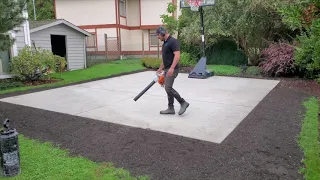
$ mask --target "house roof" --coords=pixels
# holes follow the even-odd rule
[[[88,32],[67,21],[63,19],[54,19],[50,20],[45,20],[33,21],[29,21],[30,34],[31,33],[35,32],[54,26],[60,24],[64,24],[88,36],[90,36],[92,35]]]

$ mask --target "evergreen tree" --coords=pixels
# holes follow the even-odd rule
[[[35,2],[36,16],[36,20],[43,20],[54,19],[54,4],[53,0],[36,0]],[[29,0],[28,7],[29,20],[32,21],[34,20],[34,12],[33,1],[31,0]]]
[[[1,0],[0,7],[0,51],[3,50],[8,50],[11,46],[13,44],[14,40],[9,37],[8,32],[9,31],[19,26],[23,23],[25,19],[23,16],[23,11],[26,7],[27,0]]]

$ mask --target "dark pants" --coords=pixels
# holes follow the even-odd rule
[[[173,88],[174,81],[177,76],[178,76],[179,70],[174,70],[173,75],[171,76],[167,76],[167,73],[168,69],[167,69],[163,72],[165,72],[165,90],[167,94],[168,100],[168,105],[169,107],[173,107],[174,101],[174,97],[180,104],[184,102],[184,100],[176,90],[174,89]]]

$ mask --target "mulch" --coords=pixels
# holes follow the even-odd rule
[[[122,167],[128,170],[134,175],[149,175],[152,179],[173,180],[215,179],[216,180],[235,179],[239,180],[244,179],[303,179],[299,171],[303,154],[297,143],[297,136],[300,132],[303,109],[302,102],[311,95],[305,92],[317,94],[316,86],[311,83],[304,89],[301,82],[282,81],[278,86],[273,89],[221,144],[217,144],[150,130],[141,129],[75,116],[28,107],[0,102],[0,119],[10,118],[12,126],[25,136],[43,141],[50,141],[60,145],[60,148],[68,149],[74,155],[81,155],[97,162],[109,161],[113,163],[118,167]],[[299,88],[305,91],[301,92]]]
[[[26,86],[36,86],[46,84],[50,84],[55,83],[63,80],[59,79],[61,80],[57,79],[42,79],[40,80],[30,81],[26,81],[22,83]]]
[[[309,94],[313,96],[319,97],[320,99],[320,84],[313,80],[307,80],[295,79],[291,79],[287,78],[289,79],[282,79],[280,85],[280,86],[290,88],[288,89],[292,89],[302,91]]]

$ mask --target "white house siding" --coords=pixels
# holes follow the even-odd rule
[[[81,69],[85,68],[86,53],[85,52],[85,35],[63,24],[60,24],[55,26],[31,33],[30,38],[31,36],[31,41],[35,43],[36,47],[40,47],[44,49],[47,49],[51,51],[51,34],[54,35],[65,35],[66,37],[66,49],[68,65],[68,69],[72,70]]]
[[[99,24],[116,24],[115,0],[55,0],[55,4],[56,16],[57,19],[65,19],[70,22],[78,26],[82,25]]]
[[[25,47],[26,46],[25,37],[24,30],[23,26],[18,28],[19,30],[15,35],[15,42],[17,46],[18,51],[19,51]]]
[[[164,14],[173,15],[166,12],[168,4],[169,3],[173,1],[171,0],[141,0],[141,25],[157,25],[162,24],[162,20],[160,16],[160,15]]]

